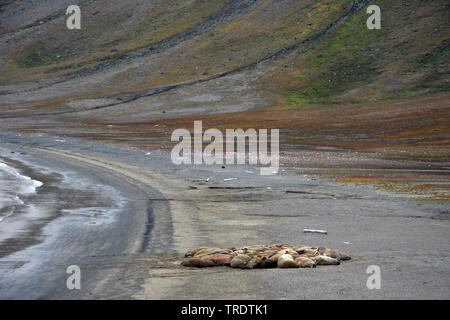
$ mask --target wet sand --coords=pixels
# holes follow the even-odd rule
[[[157,191],[114,172],[95,166],[46,151],[15,145],[2,145],[2,151],[11,150],[15,155],[21,153],[26,154],[27,162],[32,161],[51,172],[41,172],[39,177],[43,183],[43,187],[38,189],[34,205],[41,206],[46,212],[45,217],[30,222],[30,226],[20,231],[19,235],[0,243],[0,298],[5,299],[61,299],[100,298],[104,297],[126,299],[140,287],[136,281],[120,283],[115,283],[117,279],[127,273],[126,266],[134,261],[136,255],[143,252],[153,225],[152,209],[148,199],[160,196]],[[71,265],[78,265],[82,271],[82,290],[69,291],[66,286],[66,268]],[[69,175],[86,190],[80,190],[60,184],[61,177],[53,172],[57,171]],[[27,166],[17,160],[10,159],[20,170],[26,170]],[[34,177],[38,174],[38,169],[29,167],[27,173]],[[106,193],[104,186],[114,187],[114,192]],[[4,223],[10,222],[5,219]]]
[[[407,299],[448,299],[450,295],[450,231],[448,199],[422,199],[407,197],[394,191],[352,182],[343,182],[312,175],[299,175],[298,169],[284,167],[279,175],[270,177],[260,176],[256,167],[185,166],[178,167],[171,164],[165,151],[153,150],[150,155],[139,149],[95,144],[75,139],[61,143],[50,137],[22,136],[3,136],[4,141],[15,143],[14,147],[53,161],[63,161],[65,166],[77,167],[80,174],[95,175],[102,179],[102,183],[117,186],[128,197],[127,206],[119,215],[119,221],[103,232],[87,233],[71,223],[60,226],[65,231],[59,241],[49,241],[2,259],[12,261],[25,261],[21,267],[1,269],[3,281],[10,283],[12,290],[0,290],[0,296],[8,298],[60,298],[209,299],[355,299]],[[324,267],[308,270],[260,270],[246,271],[223,268],[192,269],[179,267],[183,252],[197,246],[215,246],[224,247],[272,243],[291,243],[332,247],[351,253],[353,260],[337,267]],[[87,271],[80,291],[70,291],[65,288],[66,275],[63,266],[68,263],[77,264]],[[382,273],[381,290],[369,290],[366,286],[368,265],[379,265]],[[35,255],[46,262],[45,273],[32,268]],[[327,235],[303,234],[303,228],[326,229]],[[231,181],[223,181],[228,178],[238,178]],[[143,228],[150,223],[151,229]]]

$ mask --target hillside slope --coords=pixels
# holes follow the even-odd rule
[[[387,149],[382,146],[409,145],[413,157],[426,145],[430,157],[447,158],[449,135],[449,82],[450,10],[448,1],[359,0],[227,0],[81,1],[22,1],[0,1],[0,119],[3,128],[28,131],[52,132],[101,139],[148,143],[166,140],[172,126],[188,125],[192,118],[208,117],[211,125],[233,127],[278,127],[284,130],[284,139],[290,144],[323,144],[343,147]],[[65,23],[65,8],[69,4],[80,4],[82,12],[82,30],[67,30]],[[378,4],[382,11],[382,30],[369,30],[366,26],[368,4]],[[311,128],[304,115],[312,113],[324,121],[329,118],[332,131],[316,123]],[[149,123],[167,118],[167,132],[149,128]],[[343,123],[335,123],[331,113],[344,117]],[[106,127],[107,123],[116,123],[118,127]]]

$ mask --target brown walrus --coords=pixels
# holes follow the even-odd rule
[[[272,255],[268,257],[268,260],[273,263],[277,263],[280,256],[287,253],[286,252],[285,250],[281,250],[277,252],[276,252]]]
[[[351,256],[348,254],[344,252],[337,250],[335,250],[339,255],[340,256],[340,260],[345,261],[351,260]]]
[[[315,257],[310,258],[318,265],[339,265],[340,263],[338,260],[324,255],[319,255]]]
[[[198,247],[200,248],[196,248],[187,252],[186,251],[185,257],[193,257],[196,253],[200,251],[200,250],[209,249],[208,247]]]
[[[247,255],[243,254],[239,254],[232,259],[230,265],[233,268],[244,268],[246,267],[248,262],[250,261],[251,257]]]
[[[251,269],[260,267],[263,260],[263,256],[255,255],[257,256],[253,256],[248,262],[246,268],[247,268]]]
[[[312,260],[309,258],[300,256],[294,259],[298,266],[298,267],[305,268],[314,268],[316,267],[316,263]]]
[[[278,259],[274,260],[272,258],[272,260],[266,256],[265,255],[262,259],[262,261],[260,267],[263,268],[275,268],[277,267],[277,263]]]
[[[200,258],[205,256],[215,254],[220,253],[222,249],[218,248],[209,248],[201,250],[196,253],[195,253],[194,257]]]
[[[236,248],[200,247],[186,252],[185,258],[180,265],[187,267],[208,267],[228,265],[234,268],[273,268],[277,267],[284,268],[306,267],[313,268],[317,265],[338,265],[342,261],[350,260],[352,258],[348,254],[338,250],[334,250],[324,247],[313,247],[301,245],[294,246],[287,244],[282,244],[278,245],[253,245],[248,247]]]
[[[284,254],[280,256],[278,260],[277,265],[280,268],[298,268],[298,265],[290,254]]]
[[[216,266],[226,265],[230,265],[232,260],[235,257],[231,254],[212,254],[214,255],[205,256],[200,259],[205,260],[210,260],[214,262]]]
[[[212,267],[216,266],[215,262],[211,260],[195,258],[187,258],[182,261],[181,265],[185,267],[196,267],[201,268],[208,267]]]
[[[322,247],[317,250],[318,255],[324,255],[335,259],[339,261],[341,260],[344,261],[349,260],[351,259],[350,255],[347,254],[341,251],[329,249],[330,248],[324,248]]]

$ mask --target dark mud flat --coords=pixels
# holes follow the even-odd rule
[[[44,183],[37,189],[37,193],[24,199],[25,204],[31,204],[41,215],[36,214],[35,218],[23,217],[20,208],[10,218],[2,221],[4,227],[12,226],[11,220],[27,219],[20,230],[0,244],[0,299],[68,299],[91,298],[117,298],[126,299],[139,289],[139,280],[127,281],[118,284],[117,279],[131,272],[140,272],[135,269],[130,270],[126,267],[135,260],[135,255],[144,252],[148,245],[148,237],[152,229],[152,209],[147,199],[158,197],[158,192],[146,186],[135,184],[131,180],[97,167],[61,157],[53,156],[22,146],[1,144],[2,160],[32,178]],[[82,290],[67,290],[66,281],[69,276],[65,271],[69,265],[77,265],[81,268]]]

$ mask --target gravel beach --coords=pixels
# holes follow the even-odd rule
[[[450,299],[450,54],[449,1],[357,0],[214,0],[134,1],[0,0],[0,299],[84,300],[259,299]],[[199,247],[211,247],[210,255],[189,256],[184,262],[185,253]],[[213,165],[200,164],[223,155],[227,161]],[[339,251],[350,254],[352,260],[339,262]],[[198,164],[174,164],[186,156]],[[241,255],[235,263],[243,269],[231,268],[235,253]],[[253,165],[231,165],[236,159]],[[258,164],[268,164],[264,176]],[[295,245],[289,253],[285,252],[285,244]],[[265,265],[275,269],[246,268]],[[254,245],[266,251],[245,248]]]
[[[66,191],[64,185],[54,188],[58,210],[54,215],[20,234],[24,248],[3,248],[0,263],[0,298],[15,299],[303,299],[450,299],[449,235],[448,200],[418,199],[364,184],[346,183],[320,177],[299,174],[292,168],[283,168],[277,176],[260,176],[257,168],[246,166],[176,166],[171,163],[167,151],[153,150],[150,155],[141,150],[93,143],[71,138],[64,141],[49,136],[2,134],[1,156],[28,167],[46,169],[46,175],[85,178],[91,187],[90,197]],[[274,243],[293,243],[336,248],[350,253],[353,259],[339,266],[289,270],[236,270],[223,267],[200,269],[180,267],[179,263],[187,250],[200,246],[225,247]],[[66,289],[66,268],[70,265],[79,265],[82,273],[82,290]],[[371,264],[381,268],[381,290],[369,290],[365,284],[369,276],[366,271]],[[98,217],[62,213],[65,209],[74,207],[80,212],[89,208],[102,208],[105,212]],[[108,196],[107,192],[116,192],[122,202],[106,204]],[[305,234],[303,228],[326,229],[328,234]],[[44,186],[52,183],[41,175]]]

